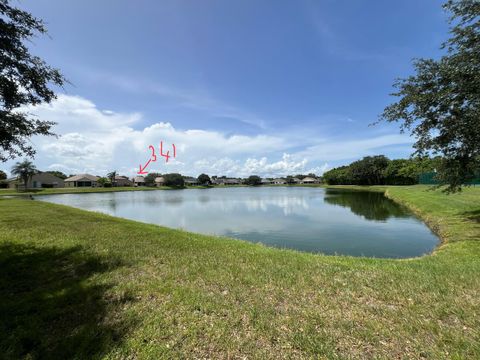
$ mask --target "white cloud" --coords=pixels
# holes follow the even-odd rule
[[[136,174],[140,164],[144,165],[150,157],[149,144],[156,148],[157,161],[150,163],[148,170],[162,173],[173,172],[196,176],[203,172],[213,175],[246,176],[253,174],[275,177],[295,173],[312,173],[321,174],[330,167],[327,162],[350,159],[356,159],[371,153],[378,153],[379,148],[387,146],[397,146],[407,144],[411,141],[403,135],[386,135],[360,140],[333,141],[327,138],[319,139],[313,135],[309,138],[303,133],[296,134],[291,131],[285,134],[270,135],[262,134],[246,136],[238,134],[229,136],[221,132],[196,129],[178,130],[168,121],[160,121],[140,129],[137,125],[145,120],[140,113],[119,113],[109,110],[98,109],[95,104],[90,101],[77,96],[60,95],[56,101],[27,110],[39,116],[57,123],[54,130],[60,137],[36,137],[31,140],[38,152],[34,161],[40,170],[59,170],[69,174],[86,172],[102,176],[114,169],[125,175],[132,176]],[[173,155],[172,143],[176,145],[176,158],[170,158],[168,164],[159,153],[160,140],[164,145],[164,152],[169,151]],[[14,162],[10,161],[1,166],[9,170]]]

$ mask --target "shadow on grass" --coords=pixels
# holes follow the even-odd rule
[[[106,262],[101,259],[85,253],[81,248],[61,249],[7,244],[0,246],[0,344],[0,358],[12,359],[27,358],[33,359],[46,358],[58,359],[74,358],[96,358],[120,344],[127,328],[126,324],[114,316],[115,307],[132,300],[128,296],[114,302],[109,301],[107,292],[112,285],[94,283],[90,280],[95,275],[108,272],[119,266],[119,262]]]
[[[464,212],[461,215],[465,216],[468,219],[475,222],[480,223],[480,209],[479,209],[477,210],[476,210]]]

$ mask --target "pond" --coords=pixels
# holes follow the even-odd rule
[[[221,235],[277,247],[317,253],[390,258],[403,258],[419,256],[431,252],[436,246],[439,240],[420,219],[407,209],[395,203],[380,193],[334,189],[299,187],[234,187],[224,188],[95,193],[35,196],[39,200],[61,204],[144,222],[206,234]]]

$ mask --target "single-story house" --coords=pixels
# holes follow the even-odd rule
[[[302,180],[302,184],[318,184],[320,181],[318,179],[311,177],[306,177]]]
[[[273,180],[273,184],[282,185],[286,184],[287,183],[285,179],[281,178],[278,178]]]
[[[133,184],[133,183],[128,177],[124,176],[117,175],[116,177],[115,175],[115,186],[117,187],[132,186]]]
[[[302,180],[298,178],[293,178],[292,181],[293,179],[293,183],[297,184],[301,184],[302,182]]]
[[[31,176],[27,183],[27,189],[50,188],[61,188],[65,187],[64,180],[49,173],[39,171],[39,172]],[[18,177],[14,177],[6,180],[9,188],[17,188],[24,189],[25,187],[22,179]]]
[[[146,185],[145,180],[146,179],[142,176],[136,176],[134,179],[134,186],[138,187],[139,186],[144,186]]]
[[[198,179],[193,177],[187,177],[183,179],[185,180],[184,181],[185,185],[190,186],[194,186],[199,185]]]
[[[79,174],[68,178],[64,180],[65,186],[66,187],[96,187],[98,186],[97,182],[99,179],[99,177],[93,175],[87,174]]]
[[[158,187],[164,185],[165,181],[164,177],[156,177],[154,181],[154,185]]]
[[[272,180],[268,179],[261,179],[261,184],[264,185],[272,184],[273,182]]]
[[[218,178],[212,181],[212,183],[216,185],[238,185],[240,184],[240,180],[233,178]]]

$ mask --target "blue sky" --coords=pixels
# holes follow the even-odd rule
[[[392,100],[391,96],[393,79],[412,74],[411,59],[417,57],[439,57],[439,45],[447,36],[447,16],[441,8],[442,0],[394,0],[242,1],[126,1],[112,0],[96,1],[24,0],[18,5],[46,21],[51,38],[36,39],[30,48],[53,66],[60,68],[73,85],[67,85],[57,103],[32,110],[58,122],[59,139],[33,139],[38,149],[36,161],[39,168],[63,170],[68,173],[88,171],[100,175],[113,168],[131,176],[148,156],[148,143],[175,143],[179,149],[177,159],[166,164],[158,162],[151,169],[161,172],[179,171],[193,176],[204,170],[211,175],[246,175],[251,172],[266,176],[284,175],[289,172],[322,171],[368,155],[383,153],[392,158],[409,156],[412,140],[400,134],[396,123],[368,127]]]

